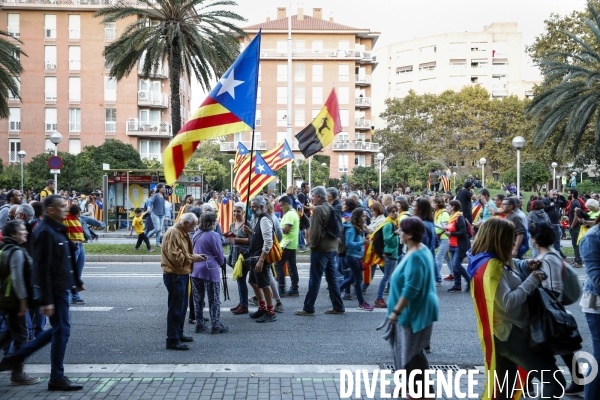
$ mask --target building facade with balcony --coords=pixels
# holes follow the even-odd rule
[[[271,149],[286,138],[288,118],[292,118],[292,149],[297,160],[303,158],[294,135],[309,124],[321,110],[332,88],[336,90],[339,103],[342,131],[334,138],[334,142],[319,153],[330,157],[331,177],[338,177],[351,172],[356,165],[372,165],[372,156],[379,151],[379,144],[371,142],[371,75],[378,63],[371,50],[380,34],[366,29],[359,29],[337,23],[330,18],[324,21],[321,8],[313,8],[312,16],[304,15],[304,9],[299,8],[297,15],[292,15],[292,76],[288,76],[287,69],[288,46],[287,41],[288,20],[286,8],[278,8],[276,19],[246,27],[248,38],[242,39],[242,46],[247,45],[262,28],[262,34],[256,116],[255,149],[260,150]],[[235,153],[238,141],[250,148],[251,132],[241,132],[229,137],[229,141],[221,144],[221,152]],[[292,80],[292,115],[288,116],[288,80]]]
[[[376,128],[383,128],[384,121],[378,118],[385,109],[385,98],[404,98],[412,88],[417,94],[433,93],[438,94],[448,90],[460,91],[466,85],[480,85],[489,91],[492,97],[499,98],[515,95],[521,98],[532,97],[532,88],[536,82],[523,80],[523,67],[524,49],[522,41],[522,33],[518,31],[517,23],[493,23],[487,26],[480,32],[463,32],[442,34],[395,43],[378,49],[376,53],[380,66],[373,75],[373,91],[374,95],[373,112]]]
[[[167,65],[162,66],[147,79],[143,79],[140,67],[118,82],[108,76],[110,66],[105,63],[103,53],[105,46],[113,42],[134,19],[104,25],[100,19],[92,17],[95,11],[113,2],[106,0],[66,0],[57,2],[52,0],[4,0],[0,12],[0,24],[10,35],[23,41],[22,50],[29,56],[21,58],[24,71],[20,79],[21,100],[9,98],[10,119],[0,121],[0,157],[5,163],[20,162],[16,153],[21,149],[27,152],[26,161],[48,149],[55,149],[48,136],[54,131],[59,131],[64,136],[58,150],[76,154],[89,145],[100,145],[106,140],[116,139],[132,145],[139,151],[142,158],[162,160],[162,154],[173,134],[171,127],[170,83]],[[189,118],[190,84],[184,77],[181,83],[181,114],[184,121]],[[121,0],[132,5],[146,7],[135,0]]]

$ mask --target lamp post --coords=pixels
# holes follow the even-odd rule
[[[201,175],[201,199],[203,199],[203,174],[202,167],[199,163],[198,168],[198,170]]]
[[[555,162],[554,161],[551,165],[551,166],[553,169],[553,189],[556,189],[556,167],[559,165]]]
[[[234,159],[229,159],[230,167],[230,192],[233,192],[233,171]]]
[[[385,156],[381,153],[378,153],[376,157],[380,164],[379,167],[380,167],[379,170],[379,196],[381,196],[382,190],[382,163]]]
[[[24,179],[23,164],[23,160],[26,156],[26,152],[23,150],[19,150],[17,153],[18,157],[20,158],[21,170],[21,193],[23,196],[24,188]]]
[[[62,135],[57,131],[55,131],[51,133],[49,138],[51,142],[55,145],[55,156],[59,155],[58,154],[58,145],[62,140]],[[54,174],[55,189],[54,194],[58,194],[58,185],[57,178],[58,174]]]
[[[453,184],[455,191],[456,189],[456,177],[457,173],[455,172],[453,172]]]
[[[525,143],[525,139],[521,136],[517,136],[512,140],[512,144],[513,146],[517,151],[517,195],[519,198],[520,194],[520,150],[524,147]]]
[[[482,184],[482,188],[485,188],[484,171],[484,167],[486,163],[486,158],[481,158],[480,161],[482,172],[482,181],[481,179]]]

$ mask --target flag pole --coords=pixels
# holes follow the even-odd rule
[[[308,181],[309,187],[313,187],[311,185],[311,166],[312,156],[308,158]]]
[[[251,185],[251,181],[253,169],[253,165],[252,161],[254,150],[254,128],[252,132],[251,147],[249,165],[250,170],[248,176],[248,186],[247,193],[246,208],[245,219],[245,223],[247,223],[247,217],[248,215],[247,210],[249,209],[250,201]]]
[[[292,137],[292,10],[291,1],[289,1],[289,5],[287,23],[288,27],[287,46],[287,76],[288,80],[287,85],[287,117],[286,138],[288,143],[292,143],[293,138]],[[286,178],[286,189],[292,185],[293,177],[293,172],[292,167],[289,163],[286,168],[287,175]]]

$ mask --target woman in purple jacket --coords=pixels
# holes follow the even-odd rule
[[[220,323],[220,299],[221,271],[220,267],[224,261],[224,255],[220,235],[214,231],[216,224],[216,214],[212,212],[205,212],[201,215],[199,229],[195,234],[192,240],[194,254],[203,254],[207,256],[207,261],[194,262],[191,277],[195,310],[196,327],[195,332],[199,333],[209,329],[205,325],[203,314],[203,310],[205,303],[205,291],[208,297],[209,311],[212,327],[211,334],[227,333],[230,329]]]

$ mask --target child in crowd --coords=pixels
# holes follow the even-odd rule
[[[156,250],[153,248],[151,248],[149,240],[144,231],[144,225],[142,217],[143,210],[139,208],[134,209],[135,215],[134,219],[133,219],[129,237],[132,235],[134,229],[138,235],[138,239],[135,248],[136,252],[138,250],[143,240],[145,244],[148,252],[153,252]]]
[[[563,216],[560,222],[562,233],[562,240],[566,240],[567,238],[567,234],[569,226],[569,221],[568,216]]]

